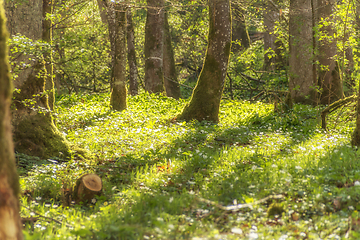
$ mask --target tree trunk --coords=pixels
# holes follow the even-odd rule
[[[333,37],[335,30],[333,26],[333,20],[331,14],[333,13],[333,9],[336,3],[335,0],[317,0],[317,11],[318,19],[322,19],[329,24],[320,28],[319,29],[321,36],[326,36],[319,41],[319,54],[318,58],[320,67],[319,72],[319,86],[321,90],[320,101],[321,104],[330,104],[335,101],[343,97],[343,90],[342,83],[339,72],[339,68],[337,62],[334,58],[337,54],[337,50],[336,41]],[[317,23],[321,25],[321,22]]]
[[[103,0],[97,0],[97,2],[98,6],[101,19],[102,23],[106,25],[108,24],[108,18],[107,14],[106,5]]]
[[[14,105],[12,125],[13,123],[13,134],[15,145],[15,149],[19,152],[44,158],[53,157],[70,158],[70,144],[59,131],[54,124],[49,107],[48,96],[45,89],[46,81],[52,81],[52,78],[46,78],[47,74],[44,60],[40,60],[33,63],[31,68],[27,69],[23,74],[13,81],[15,88],[19,89],[21,93],[15,93],[13,100]],[[44,2],[39,0],[29,0],[29,4],[23,3],[16,8],[11,4],[8,5],[10,21],[10,25],[12,28],[12,33],[19,33],[24,34],[34,40],[38,40],[48,35],[43,29],[43,12]]]
[[[276,22],[280,22],[280,14],[278,6],[279,0],[273,1],[267,1],[264,13],[264,25],[265,29],[264,36],[264,49],[265,53],[264,58],[264,69],[267,71],[274,71],[281,68],[283,64],[282,65],[283,60],[281,56],[281,50],[280,52],[281,42],[277,38],[278,35],[274,33]]]
[[[19,33],[33,40],[38,40],[42,39],[42,33],[43,25],[42,27],[43,11],[43,0],[29,0],[27,1],[23,1],[19,5],[17,1],[4,1],[5,5],[7,21],[7,27],[9,31],[10,37]],[[20,84],[27,79],[28,76],[32,71],[31,67],[29,67],[18,73],[18,77],[13,79],[14,82]],[[30,60],[28,56],[22,55],[16,59],[17,64],[23,62],[26,64],[34,65],[34,63]]]
[[[15,86],[20,89],[20,93],[14,93],[14,101],[16,109],[13,113],[14,139],[15,143],[15,149],[19,152],[44,158],[55,157],[66,158],[70,158],[70,144],[57,129],[53,122],[48,103],[48,98],[45,92],[46,79],[46,71],[44,62],[37,62],[27,79],[20,85]],[[36,102],[33,104],[29,104],[29,100]]]
[[[176,99],[180,99],[180,87],[178,81],[175,65],[174,52],[173,50],[171,36],[168,21],[168,15],[169,14],[165,13],[164,32],[164,39],[163,60],[164,81],[164,85],[166,90],[166,94],[168,97],[172,97]]]
[[[115,53],[113,71],[113,86],[111,94],[111,101],[110,99],[112,109],[120,111],[125,110],[127,106],[126,103],[127,92],[126,87],[126,26],[126,14],[125,5],[118,3],[115,7],[116,16],[115,37]]]
[[[138,95],[138,71],[136,59],[135,42],[135,36],[134,27],[132,19],[132,14],[130,6],[127,10],[127,42],[128,56],[129,76],[129,90],[131,95],[133,96]]]
[[[144,51],[145,57],[145,90],[151,93],[160,93],[164,92],[163,58],[164,26],[164,0],[147,0],[147,14],[145,30],[145,47]]]
[[[46,63],[46,71],[47,73],[46,78],[48,78],[48,82],[47,80],[45,88],[47,92],[48,96],[48,101],[49,107],[52,111],[54,109],[55,99],[55,94],[53,76],[53,67],[52,52],[51,50],[43,55]],[[52,24],[50,19],[48,15],[52,14],[52,4],[51,0],[43,0],[43,18],[42,25],[43,23],[42,34],[42,40],[47,43],[51,44],[52,38]]]
[[[250,47],[250,39],[247,28],[246,24],[245,15],[245,11],[239,5],[234,3],[233,5],[232,3],[232,41],[236,43],[232,45],[232,51],[235,52],[237,51],[246,49]]]
[[[19,213],[19,204],[18,197],[20,190],[18,177],[15,164],[15,159],[12,139],[11,126],[11,117],[10,106],[12,94],[12,83],[9,72],[10,68],[8,62],[7,38],[8,34],[6,30],[5,23],[6,20],[3,6],[4,2],[1,0],[0,4],[0,70],[0,132],[0,201],[0,239],[5,240],[23,240],[22,230],[22,226]]]
[[[115,33],[116,27],[116,18],[115,7],[115,3],[112,2],[108,0],[105,0],[104,3],[106,3],[107,15],[108,28],[110,45],[111,66],[111,71],[110,88],[112,91],[113,85],[114,75],[115,55],[116,35],[116,31]]]
[[[297,103],[312,104],[316,103],[316,89],[317,83],[315,82],[313,64],[313,47],[312,28],[313,24],[312,19],[312,9],[311,0],[290,0],[290,9],[289,32],[290,37],[289,46],[290,50],[289,67],[289,89],[291,94],[291,98]]]
[[[355,129],[352,136],[351,144],[354,146],[360,147],[360,87],[359,89],[358,100],[357,104],[356,113],[356,124]],[[355,27],[357,35],[357,37],[360,37],[360,5],[358,2],[356,5],[355,17],[356,19],[355,23]]]
[[[219,122],[219,109],[226,76],[230,52],[231,42],[231,25],[230,0],[213,0],[209,2],[209,26],[208,45],[203,68],[201,72],[196,86],[194,90],[189,104],[185,106],[182,113],[176,118],[179,120],[183,120],[188,121],[194,119],[200,121],[204,120],[214,122]]]

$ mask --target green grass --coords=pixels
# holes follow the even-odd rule
[[[71,142],[91,151],[95,156],[93,162],[76,159],[64,162],[59,159],[42,160],[18,154],[20,181],[24,195],[21,199],[23,217],[39,217],[33,225],[28,224],[24,231],[27,239],[276,239],[322,239],[359,238],[359,192],[360,170],[359,153],[349,145],[351,132],[354,126],[352,121],[345,122],[346,114],[330,118],[338,121],[332,131],[325,132],[320,128],[319,115],[321,109],[298,105],[288,114],[274,113],[272,104],[254,103],[224,100],[221,104],[219,124],[174,122],[173,118],[181,111],[185,102],[145,93],[128,99],[128,110],[121,112],[109,111],[109,95],[63,96],[57,100],[56,121],[59,128]],[[93,206],[78,206],[62,207],[62,184],[72,184],[84,173],[96,173],[103,179],[104,193]],[[233,211],[227,211],[224,207],[248,202],[249,206]],[[270,205],[278,207],[284,211],[271,213]]]

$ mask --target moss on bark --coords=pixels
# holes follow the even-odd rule
[[[12,92],[12,84],[9,72],[7,41],[8,35],[5,25],[5,13],[3,7],[3,0],[0,0],[0,239],[14,239],[23,240],[22,229],[19,212],[19,204],[18,197],[20,190],[18,176],[16,169],[11,130],[11,116],[10,107]]]
[[[115,26],[115,53],[113,69],[113,77],[114,75],[113,85],[110,102],[112,109],[120,111],[125,110],[127,106],[127,100],[126,77],[126,16],[124,7],[120,3],[115,6],[116,25]]]
[[[193,92],[190,102],[186,105],[181,114],[177,116],[177,120],[183,120],[188,121],[192,120],[218,122],[219,120],[219,108],[225,81],[230,52],[231,42],[231,22],[230,5],[229,0],[215,0],[209,2],[209,21],[210,25],[207,50],[203,68],[201,72],[196,86]]]
[[[47,95],[45,89],[45,82],[50,79],[46,77],[46,70],[43,62],[39,62],[33,67],[32,72],[26,80],[21,86],[20,93],[14,94],[14,102],[15,108],[13,112],[13,135],[16,151],[30,155],[37,156],[41,158],[60,157],[65,159],[70,158],[73,151],[90,158],[90,154],[85,150],[78,149],[70,144],[58,130],[54,124],[49,108]]]

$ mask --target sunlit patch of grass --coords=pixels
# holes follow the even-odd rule
[[[255,103],[223,100],[220,111],[220,123],[215,125],[207,122],[177,122],[173,119],[186,103],[162,96],[143,93],[135,97],[129,97],[128,109],[122,112],[110,111],[108,94],[75,96],[63,96],[57,103],[57,125],[70,141],[88,149],[96,155],[94,162],[75,161],[63,162],[58,159],[39,161],[18,154],[21,177],[21,186],[25,193],[22,199],[22,217],[37,217],[37,221],[27,225],[25,231],[27,239],[224,239],[258,238],[269,239],[335,238],[345,236],[349,229],[349,216],[354,223],[359,219],[356,215],[360,198],[357,188],[360,183],[360,169],[357,152],[349,146],[350,125],[344,125],[344,131],[338,129],[326,132],[320,128],[319,116],[321,109],[298,105],[289,113],[274,113],[272,105],[259,102]],[[95,205],[62,207],[62,190],[65,184],[73,183],[81,175],[90,172],[97,173],[103,180],[104,192]],[[274,202],[284,209],[279,215],[268,215],[268,209]],[[246,203],[250,205],[235,211],[225,211],[223,207]],[[356,237],[357,231],[354,225],[349,234]],[[275,195],[281,197],[258,201]],[[29,166],[24,165],[26,161],[31,162]]]

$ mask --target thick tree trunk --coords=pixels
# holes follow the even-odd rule
[[[230,0],[214,0],[209,2],[209,28],[208,45],[203,68],[201,72],[196,86],[194,90],[189,104],[185,106],[182,113],[176,118],[179,120],[184,120],[188,121],[194,119],[200,121],[204,120],[214,122],[219,122],[219,109],[226,76],[230,52],[231,42],[231,25]]]
[[[127,10],[127,42],[128,56],[129,76],[129,91],[132,96],[138,95],[138,71],[136,59],[135,42],[135,36],[134,27],[132,19],[132,14],[130,6]]]
[[[38,40],[42,39],[42,34],[43,4],[43,0],[29,0],[27,1],[22,1],[20,5],[17,1],[4,1],[5,5],[7,20],[7,27],[11,36],[15,35],[19,33],[33,40]],[[22,82],[26,80],[28,76],[31,72],[31,66],[19,72],[17,78],[12,80],[15,81],[15,88],[17,83],[21,84]],[[23,62],[27,64],[33,65],[34,64],[27,55],[22,55],[16,59],[18,63]]]
[[[49,107],[52,111],[54,109],[55,99],[55,94],[53,76],[53,72],[54,74],[53,68],[52,51],[49,52],[44,54],[44,58],[46,62],[46,70],[47,74],[46,77],[47,79],[45,88],[47,92],[48,96],[48,101]],[[52,14],[52,4],[51,0],[43,0],[43,18],[42,39],[43,41],[48,43],[51,44],[52,38],[52,32],[51,25],[52,25],[49,14]]]
[[[111,94],[111,105],[112,109],[120,111],[125,110],[127,106],[126,103],[127,92],[126,85],[126,24],[126,14],[125,5],[118,3],[115,8],[116,15],[115,38],[115,53],[113,71],[113,86]]]
[[[180,87],[178,81],[176,69],[175,65],[174,52],[173,50],[171,37],[170,30],[168,22],[168,18],[167,13],[165,13],[164,34],[164,39],[163,60],[164,82],[165,90],[166,88],[166,93],[168,97],[172,97],[176,99],[180,99]]]
[[[360,147],[360,89],[359,87],[359,92],[357,105],[356,112],[356,124],[355,129],[352,136],[351,144],[354,146]],[[356,5],[355,17],[356,15],[355,27],[357,31],[357,36],[360,37],[360,5],[358,2]]]
[[[14,139],[15,143],[15,149],[19,152],[44,158],[53,157],[57,157],[66,158],[70,157],[70,145],[69,143],[58,130],[54,124],[48,104],[48,97],[45,93],[46,75],[46,71],[44,62],[37,62],[26,80],[22,84],[17,86],[21,93],[14,93],[14,101],[16,109],[13,113]],[[36,102],[33,104],[29,104],[28,100]]]
[[[313,64],[313,47],[312,28],[313,24],[312,19],[312,9],[311,0],[290,0],[290,15],[289,26],[290,40],[289,45],[290,49],[289,70],[289,89],[291,94],[291,98],[297,103],[314,104],[316,103],[316,89],[317,83],[315,82]]]
[[[319,54],[318,58],[320,67],[319,72],[319,86],[321,91],[320,100],[320,104],[330,104],[335,101],[343,97],[343,91],[342,82],[340,77],[339,70],[337,62],[334,58],[337,54],[337,45],[336,39],[332,39],[335,32],[333,24],[333,20],[331,14],[333,13],[333,9],[336,3],[335,0],[317,0],[317,11],[318,19],[322,19],[329,24],[326,26],[319,28],[320,33],[326,37],[319,41]]]
[[[18,177],[15,164],[15,159],[12,139],[11,126],[11,116],[10,107],[12,92],[12,85],[9,72],[10,70],[8,62],[8,53],[6,44],[8,35],[5,24],[5,15],[3,5],[3,0],[0,0],[0,80],[0,160],[0,239],[5,240],[23,240],[22,230],[22,226],[19,213],[19,204],[18,197],[20,190]]]
[[[163,61],[164,23],[164,0],[147,0],[147,14],[145,30],[145,47],[144,51],[145,55],[145,90],[151,93],[160,93],[164,92],[164,84]]]
[[[28,69],[16,79],[13,81],[15,87],[21,91],[14,94],[14,99],[13,124],[13,134],[15,145],[15,149],[19,152],[44,158],[55,157],[70,158],[70,145],[54,125],[49,106],[48,97],[45,87],[47,81],[52,81],[52,78],[47,78],[47,73],[44,60],[40,60],[33,63],[31,68]],[[8,6],[10,21],[9,26],[12,26],[12,33],[21,33],[34,40],[38,40],[44,38],[49,38],[49,31],[50,27],[48,22],[43,22],[44,13],[49,11],[45,9],[43,12],[43,7],[49,5],[49,3],[44,4],[43,0],[29,0],[29,5],[25,2],[16,8],[10,2]],[[46,26],[43,32],[43,26]]]
[[[232,41],[236,43],[232,45],[232,51],[235,52],[239,50],[243,50],[249,48],[250,46],[250,39],[247,28],[246,24],[245,15],[245,11],[239,5],[234,3],[232,6]]]

